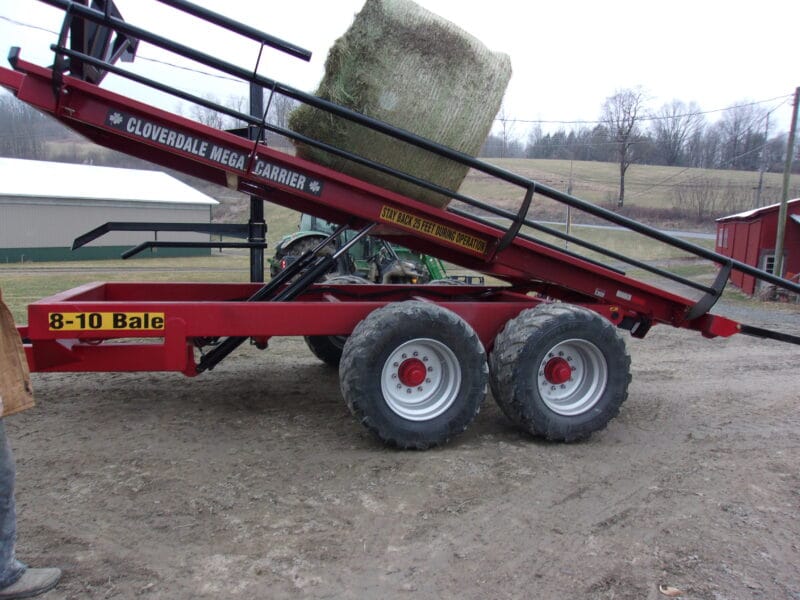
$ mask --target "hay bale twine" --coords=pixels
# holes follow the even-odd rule
[[[490,51],[478,40],[444,19],[420,7],[410,0],[367,0],[348,31],[336,41],[327,58],[324,76],[316,95],[475,157],[489,133],[511,75],[510,59],[507,55]],[[290,114],[290,128],[309,137],[328,143],[455,191],[466,176],[468,168],[421,149],[393,139],[346,120],[304,105]],[[297,150],[299,156],[439,207],[445,206],[450,198],[299,143]]]

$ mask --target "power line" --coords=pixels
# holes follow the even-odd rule
[[[764,104],[778,100],[784,100],[779,106],[782,106],[792,95],[788,94],[767,99],[746,103],[731,105],[726,107],[702,111],[693,112],[667,116],[650,115],[650,116],[639,117],[636,121],[655,121],[666,120],[711,114],[752,106]],[[606,123],[602,120],[555,120],[533,119],[503,119],[499,118],[495,121],[514,123],[541,124],[549,124],[594,125]]]
[[[166,61],[139,55],[137,53],[137,58],[143,60],[168,66],[194,73],[200,74],[211,77],[230,81],[238,83],[243,83],[243,80],[221,74],[217,74],[186,66],[176,64]]]
[[[687,171],[697,167],[686,167],[675,173],[670,175],[660,181],[654,183],[645,188],[634,193],[633,198],[639,197],[646,192],[656,187],[664,186],[665,183],[679,176]],[[767,146],[765,144],[744,152],[725,161],[719,168],[723,168],[726,166],[731,166],[739,159],[761,150]],[[677,187],[682,184],[695,182],[705,177],[700,173],[680,183],[669,187]]]
[[[668,116],[662,116],[652,115],[638,118],[639,121],[653,121],[666,120],[711,114],[752,106],[764,104],[778,100],[784,100],[778,107],[786,103],[792,97],[792,93],[781,96],[704,111],[700,111]],[[595,125],[605,123],[601,120],[559,120],[504,118],[495,118],[493,121],[507,123],[545,124],[582,125]],[[143,60],[215,78],[239,83],[241,80],[229,76],[180,65],[167,61],[144,56],[137,54],[137,57]],[[1,19],[16,25],[58,35],[58,32],[46,28],[12,19],[6,16],[0,15]]]
[[[651,189],[662,186],[667,182],[684,173],[688,170],[695,167],[685,167],[680,171],[667,177],[660,181],[653,184],[647,188],[635,192],[633,196],[635,198],[640,196]],[[760,151],[766,148],[768,144],[768,139],[764,144],[749,150],[737,156],[732,157],[726,161],[727,166],[732,166],[738,158],[742,158],[756,151]],[[759,122],[774,112],[779,108],[789,101],[790,95],[785,97],[783,101],[766,114]],[[688,179],[688,182],[693,182],[701,177],[698,173],[695,177]],[[726,166],[724,162],[722,166]]]
[[[15,20],[3,15],[0,15],[0,19],[16,25],[29,28],[34,29],[53,34],[58,35],[58,32],[39,26],[27,23],[25,23]]]
[[[182,65],[180,65],[167,61],[145,56],[137,53],[136,57],[141,60],[147,61],[172,67],[186,71],[211,77],[241,83],[242,80],[222,74],[214,73]],[[58,36],[58,32],[50,29],[12,19],[6,16],[0,15],[0,19],[16,25],[49,33]]]

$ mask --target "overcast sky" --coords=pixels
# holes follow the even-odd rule
[[[800,83],[800,57],[797,28],[800,23],[800,1],[766,0],[756,3],[709,0],[657,2],[642,0],[609,0],[602,2],[585,0],[468,2],[464,0],[416,0],[419,4],[450,20],[480,39],[490,48],[510,54],[514,73],[506,95],[506,115],[522,120],[569,121],[598,119],[603,101],[617,89],[641,86],[649,97],[652,109],[674,99],[697,102],[705,112],[748,101],[763,101],[766,109],[775,109],[772,134],[789,127],[791,94]],[[297,88],[312,92],[321,77],[328,48],[347,28],[364,0],[195,0],[200,4],[314,52],[310,64],[269,51],[259,72]],[[248,68],[256,62],[257,46],[242,42],[209,26],[196,25],[172,9],[151,0],[115,0],[126,20],[199,48]],[[15,24],[8,19],[57,31],[63,13],[35,0],[0,0],[0,50],[4,56],[11,45],[22,46],[24,59],[45,64],[52,59],[47,48],[54,35]],[[223,100],[230,94],[247,95],[246,86],[221,79],[171,70],[143,59],[134,66],[139,73],[162,78],[198,95],[213,93]],[[189,64],[152,46],[141,45],[140,57]],[[174,110],[175,100],[151,100]],[[124,92],[149,99],[153,96],[135,93],[125,83]],[[520,122],[516,133],[524,133],[528,125]],[[108,88],[121,86],[108,78]],[[714,121],[720,112],[708,115]],[[543,124],[546,130],[557,125]]]

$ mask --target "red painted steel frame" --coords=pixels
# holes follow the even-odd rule
[[[502,288],[470,287],[469,292],[481,300],[463,300],[464,290],[457,286],[332,286],[316,285],[294,302],[256,303],[243,301],[258,289],[258,284],[219,284],[93,283],[35,302],[29,306],[30,325],[20,328],[31,368],[35,371],[180,371],[188,375],[195,375],[194,339],[233,336],[257,337],[347,334],[372,311],[388,302],[410,299],[433,301],[458,314],[472,325],[487,348],[505,322],[523,310],[537,305],[540,300]],[[135,313],[165,313],[164,331],[60,331],[49,328],[49,315],[53,312],[99,313],[104,312]],[[619,322],[624,315],[618,308],[599,306],[594,308],[613,321]],[[134,337],[120,342],[120,336]]]
[[[29,304],[29,326],[20,328],[32,371],[179,371],[191,376],[196,374],[194,339],[242,335],[265,339],[274,336],[326,335],[346,335],[372,311],[390,302],[412,299],[435,302],[461,316],[474,328],[487,350],[491,349],[495,336],[505,323],[525,309],[538,305],[542,300],[504,288],[469,286],[468,290],[460,286],[345,285],[327,286],[318,284],[293,302],[244,302],[259,288],[258,284],[162,283],[93,283]],[[51,330],[48,316],[53,312],[72,312],[89,314],[94,312],[165,313],[164,331],[118,332],[106,330],[74,332]],[[616,324],[637,313],[609,304],[588,304],[590,308]],[[736,332],[720,330],[711,335],[730,335]]]
[[[632,323],[663,323],[697,330],[710,337],[736,334],[737,323],[708,314],[688,322],[685,316],[695,302],[517,236],[507,248],[497,251],[504,231],[414,200],[292,156],[132,100],[66,76],[57,96],[53,92],[52,71],[17,59],[14,72],[0,67],[0,83],[27,103],[51,115],[97,143],[334,222],[360,226],[374,222],[380,225],[372,233],[398,241],[406,246],[511,283],[519,293],[497,291],[485,298],[467,301],[437,297],[419,288],[381,286],[381,296],[353,300],[353,296],[322,295],[312,291],[289,303],[248,303],[241,301],[254,291],[253,286],[236,284],[97,284],[80,288],[35,303],[29,306],[29,326],[22,329],[32,370],[178,370],[190,375],[195,374],[191,339],[197,337],[349,334],[356,323],[385,302],[421,295],[460,314],[475,328],[488,348],[496,332],[511,317],[540,301],[525,295],[529,292],[588,306],[618,324],[624,316]],[[157,311],[166,313],[165,332],[125,334],[135,338],[163,336],[163,342],[138,344],[95,343],[98,339],[120,337],[120,332],[93,332],[91,343],[70,340],[65,333],[49,331],[47,316],[51,312]]]

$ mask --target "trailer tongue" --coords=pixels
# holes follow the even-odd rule
[[[798,294],[800,286],[686,242],[543,185],[295,89],[124,22],[111,2],[99,2],[102,11],[64,0],[46,1],[67,11],[60,42],[52,47],[57,58],[51,69],[27,63],[14,48],[9,58],[14,70],[0,68],[0,83],[20,99],[101,145],[342,225],[330,239],[349,229],[384,238],[505,282],[498,286],[314,284],[335,258],[319,252],[329,240],[305,254],[266,284],[94,283],[30,304],[28,325],[19,327],[32,371],[180,371],[190,376],[211,369],[248,338],[263,347],[271,336],[299,335],[339,341],[328,361],[340,365],[342,392],[354,415],[381,439],[401,447],[423,448],[442,443],[468,426],[484,398],[487,382],[505,414],[524,429],[551,439],[576,440],[606,426],[628,394],[629,360],[618,330],[643,338],[654,324],[664,324],[694,330],[709,338],[743,333],[800,344],[797,336],[745,326],[709,312],[722,292],[733,268]],[[458,162],[520,188],[520,210],[511,212],[434,185],[271,124],[115,66],[116,58],[134,53],[138,41],[151,43],[239,78],[272,93],[280,93],[422,149]],[[98,87],[106,73],[113,73],[245,121],[259,141],[268,130],[317,147],[458,200],[470,209],[436,208],[225,131],[221,131]],[[527,214],[537,193],[720,265],[718,278],[710,287],[535,223]],[[297,57],[308,55],[300,48],[181,0],[161,0],[175,8]],[[616,266],[621,262],[680,284],[700,296],[692,300],[627,275]],[[523,226],[614,260],[614,265],[606,265],[520,231]]]

